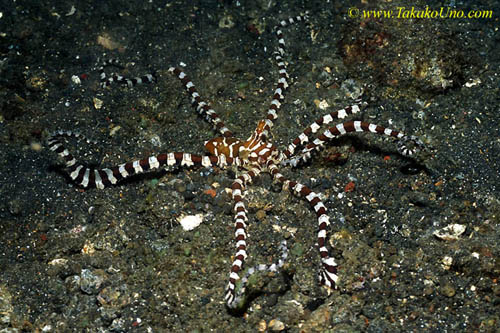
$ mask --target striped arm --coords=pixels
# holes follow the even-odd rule
[[[411,156],[426,148],[423,143],[417,136],[409,136],[401,132],[375,124],[361,121],[351,121],[338,124],[334,127],[331,127],[325,131],[312,142],[306,145],[301,152],[284,163],[296,166],[301,161],[305,162],[310,158],[313,151],[321,149],[325,143],[334,138],[353,132],[360,132],[371,133],[388,136],[398,139],[398,152],[404,156]]]
[[[231,131],[227,128],[222,120],[212,108],[209,103],[202,100],[193,83],[189,77],[179,68],[170,67],[168,71],[172,73],[180,80],[187,91],[190,95],[192,104],[200,115],[207,121],[214,126],[214,130],[215,129],[225,137],[232,137],[233,135]]]
[[[283,188],[290,190],[294,194],[307,200],[311,207],[315,211],[318,222],[318,226],[317,241],[321,259],[322,265],[319,275],[319,280],[322,285],[325,285],[331,288],[335,288],[338,280],[337,269],[337,265],[333,257],[330,256],[327,244],[327,239],[328,227],[330,224],[326,208],[318,195],[306,186],[286,178],[280,173],[277,166],[271,161],[268,166],[273,178],[283,183]]]
[[[360,112],[360,108],[364,103],[360,100],[356,100],[354,104],[343,109],[329,113],[316,120],[302,132],[299,136],[295,138],[292,142],[283,152],[287,160],[293,157],[297,148],[299,148],[308,142],[309,142],[310,136],[318,131],[322,125],[328,124],[335,120],[339,119],[343,119],[349,116]]]
[[[247,271],[241,279],[239,290],[235,294],[234,299],[227,306],[233,309],[240,307],[243,303],[244,299],[244,295],[246,290],[246,286],[250,277],[254,274],[258,272],[268,272],[277,273],[284,265],[288,257],[289,252],[287,246],[286,240],[284,240],[279,244],[278,250],[281,251],[281,258],[276,262],[270,265],[262,264],[257,265],[250,268]]]
[[[237,158],[227,158],[223,155],[219,156],[202,156],[181,152],[164,153],[135,161],[121,164],[110,168],[95,169],[87,167],[77,161],[60,140],[61,137],[69,137],[82,138],[79,134],[68,131],[57,131],[48,138],[47,143],[50,150],[56,152],[64,161],[69,176],[76,184],[85,188],[94,187],[101,189],[115,184],[124,179],[133,175],[155,170],[159,169],[166,166],[184,166],[188,167],[195,166],[209,167],[216,166],[223,168],[231,164],[240,165],[241,161]]]
[[[246,243],[247,235],[246,231],[247,212],[243,199],[243,192],[246,185],[250,184],[255,177],[261,172],[260,166],[255,166],[238,177],[233,183],[231,187],[232,191],[232,197],[234,204],[233,208],[235,213],[234,218],[236,248],[236,252],[234,260],[232,264],[228,283],[226,288],[225,295],[226,304],[230,308],[236,308],[242,297],[236,297],[236,281],[240,279],[239,273],[242,269],[244,262],[247,257]]]
[[[284,100],[284,93],[288,86],[288,75],[286,71],[286,66],[283,58],[285,51],[285,44],[282,31],[281,29],[297,22],[307,22],[307,13],[304,15],[300,15],[295,17],[291,17],[286,20],[281,20],[277,27],[276,32],[278,40],[278,51],[274,53],[275,59],[279,69],[279,78],[277,86],[274,92],[273,98],[269,107],[268,110],[265,121],[265,126],[261,134],[262,140],[264,140],[269,137],[269,133],[274,124],[274,122],[278,117],[277,112]]]
[[[154,74],[146,74],[139,77],[129,78],[116,74],[112,74],[108,78],[103,68],[110,66],[117,67],[123,69],[124,67],[120,64],[118,60],[114,59],[110,59],[105,61],[104,61],[102,65],[98,68],[100,75],[100,83],[101,87],[105,88],[109,86],[115,82],[117,83],[126,84],[130,88],[143,83],[151,83],[157,80]]]

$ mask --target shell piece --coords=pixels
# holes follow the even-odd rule
[[[97,110],[101,109],[103,105],[103,101],[96,97],[93,98],[93,103],[96,110]]]
[[[463,234],[466,230],[466,226],[465,225],[457,224],[451,224],[441,229],[434,231],[433,235],[440,239],[448,241],[455,240],[459,239],[459,236]]]
[[[453,258],[449,256],[444,256],[441,261],[441,266],[442,264],[443,269],[448,270],[449,270],[451,266],[453,263]]]
[[[178,220],[181,225],[183,229],[187,231],[192,230],[199,226],[202,223],[203,219],[203,215],[201,214],[197,214],[195,215],[184,215],[179,217]]]
[[[81,80],[79,76],[75,75],[72,75],[71,79],[74,84],[79,85],[81,84]]]

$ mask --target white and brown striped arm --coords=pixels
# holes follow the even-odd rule
[[[224,123],[221,119],[213,109],[210,104],[202,100],[193,83],[189,77],[184,73],[182,69],[174,67],[170,67],[168,71],[175,75],[182,83],[184,87],[191,97],[191,101],[197,112],[208,122],[213,125],[214,129],[221,133],[225,137],[232,137],[233,135],[231,131],[226,127]]]
[[[243,268],[244,262],[247,257],[247,246],[246,242],[247,236],[246,230],[248,221],[247,212],[243,199],[243,193],[247,185],[251,183],[256,176],[261,172],[260,166],[256,165],[256,166],[245,172],[236,179],[231,186],[233,203],[235,235],[236,245],[236,253],[232,264],[228,283],[226,288],[225,295],[226,304],[230,308],[236,308],[241,299],[236,297],[236,283],[240,278],[239,273]]]
[[[102,65],[98,68],[100,75],[100,83],[101,87],[106,88],[114,83],[125,84],[130,88],[131,88],[139,84],[148,83],[152,83],[156,81],[156,77],[154,74],[150,73],[143,75],[144,76],[130,78],[114,73],[107,76],[105,72],[105,67],[113,66],[122,69],[124,68],[117,59],[108,59],[102,63]]]
[[[227,303],[227,306],[232,309],[236,309],[244,307],[245,302],[245,293],[249,278],[254,274],[260,272],[268,272],[277,273],[284,265],[288,257],[289,252],[287,246],[286,240],[284,240],[279,244],[278,250],[281,251],[281,257],[274,263],[266,265],[267,264],[259,264],[249,268],[241,278],[240,281],[239,289],[234,292],[234,297],[231,301]]]
[[[426,148],[423,143],[417,136],[409,136],[401,132],[375,124],[362,121],[350,121],[338,124],[334,127],[331,127],[326,130],[311,143],[307,144],[299,153],[283,163],[295,166],[300,162],[304,162],[311,158],[312,152],[320,149],[330,140],[352,132],[372,133],[385,136],[392,137],[398,140],[398,152],[404,156],[411,156]]]
[[[275,60],[279,69],[279,77],[276,89],[275,89],[265,120],[266,123],[261,135],[260,139],[264,140],[269,137],[269,133],[274,124],[274,122],[278,117],[277,112],[284,100],[284,95],[285,91],[288,87],[288,75],[286,71],[286,65],[283,58],[285,53],[285,43],[282,30],[280,29],[296,23],[301,22],[307,22],[307,12],[306,14],[288,18],[288,19],[280,21],[276,28],[276,33],[278,40],[278,50],[274,52]]]
[[[302,132],[299,136],[295,138],[292,142],[283,152],[285,156],[286,160],[290,160],[301,147],[306,144],[310,141],[310,136],[316,133],[322,126],[330,123],[334,121],[334,120],[343,119],[351,115],[356,114],[360,112],[361,108],[365,103],[360,100],[356,100],[354,104],[342,109],[324,115],[316,120]]]
[[[147,172],[157,170],[163,167],[170,166],[193,167],[193,166],[210,167],[217,166],[223,168],[230,164],[241,165],[240,158],[229,158],[223,155],[219,156],[203,156],[182,152],[176,152],[164,153],[130,162],[121,164],[110,168],[90,168],[78,162],[61,141],[60,138],[65,137],[69,137],[82,138],[82,136],[71,131],[57,131],[48,138],[47,143],[50,150],[56,152],[64,161],[69,176],[74,183],[85,188],[94,187],[101,189],[115,184],[124,179],[133,175]]]
[[[320,283],[331,288],[335,288],[338,280],[337,269],[337,265],[333,257],[329,253],[327,242],[328,237],[328,228],[330,224],[329,217],[327,214],[327,209],[318,195],[306,186],[297,182],[289,180],[282,175],[274,162],[270,161],[268,164],[268,168],[274,179],[282,183],[284,188],[289,190],[294,194],[305,199],[310,205],[316,215],[318,223],[317,242],[322,264],[319,274]]]

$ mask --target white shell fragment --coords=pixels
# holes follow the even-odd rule
[[[203,219],[203,215],[201,214],[197,214],[195,215],[183,215],[178,218],[178,220],[181,225],[183,229],[187,231],[192,230],[199,226],[202,223]]]
[[[475,85],[479,85],[481,82],[482,81],[478,78],[474,79],[470,79],[467,83],[466,81],[465,86],[469,88],[475,86]]]
[[[95,97],[93,98],[93,102],[95,109],[97,109],[98,110],[102,108],[103,104],[103,101]]]
[[[117,132],[117,131],[121,129],[121,125],[120,127],[119,125],[114,127],[110,130],[109,136],[114,136]]]
[[[79,85],[81,84],[81,80],[79,76],[75,75],[72,75],[71,79],[74,84]]]
[[[325,100],[321,100],[318,105],[318,108],[321,110],[326,110],[329,106],[328,102]]]
[[[441,261],[441,266],[442,264],[443,269],[448,270],[450,269],[452,264],[453,264],[453,258],[449,256],[444,256]]]
[[[73,15],[76,11],[76,9],[74,5],[72,5],[72,6],[68,13],[65,14],[65,16],[69,16]]]
[[[454,240],[458,239],[460,235],[464,233],[466,229],[466,225],[456,224],[451,224],[441,229],[434,231],[433,235],[440,239],[448,241]]]
[[[58,258],[54,259],[51,261],[47,263],[50,265],[63,265],[67,263],[69,261],[66,259],[61,258]]]

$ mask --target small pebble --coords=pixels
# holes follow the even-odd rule
[[[97,109],[98,110],[102,108],[103,104],[103,101],[95,97],[93,98],[93,102],[95,109]]]
[[[266,216],[266,212],[265,211],[261,209],[256,212],[256,217],[259,221],[263,221],[264,220]]]
[[[448,297],[452,297],[455,295],[456,291],[452,284],[447,282],[440,288],[440,293],[445,296]]]
[[[285,328],[285,324],[279,320],[276,319],[272,319],[269,323],[269,327],[271,330],[272,331],[283,331]]]

